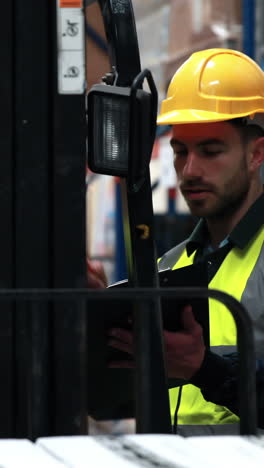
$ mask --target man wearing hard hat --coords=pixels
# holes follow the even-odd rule
[[[264,247],[264,198],[260,170],[264,157],[264,132],[260,124],[264,109],[264,74],[257,64],[244,54],[233,50],[211,49],[195,53],[182,65],[171,80],[167,97],[162,103],[158,124],[173,124],[173,133],[171,144],[174,154],[174,164],[180,189],[192,213],[201,219],[189,239],[169,252],[161,260],[159,267],[170,266],[173,270],[199,261],[207,262],[209,288],[221,290],[233,296],[244,304],[253,322],[257,357],[264,359]],[[179,425],[184,425],[183,433],[229,433],[236,432],[238,417],[225,407],[204,400],[203,392],[208,399],[221,383],[220,360],[205,351],[199,327],[195,321],[190,310],[185,310],[185,334],[176,337],[165,331],[165,343],[168,359],[168,372],[173,377],[182,377],[200,386],[204,392],[193,385],[183,386],[177,419]],[[210,299],[210,341],[211,351],[220,356],[236,351],[236,329],[232,318],[223,305]],[[173,413],[178,401],[180,391],[173,388],[170,392],[171,409]],[[186,342],[186,332],[189,336]]]
[[[176,72],[169,85],[167,97],[162,103],[158,124],[172,124],[171,145],[174,153],[174,164],[180,189],[192,213],[201,219],[188,239],[164,255],[158,267],[176,269],[201,261],[207,264],[209,288],[221,290],[233,296],[245,306],[253,322],[257,359],[264,359],[264,225],[264,198],[260,170],[264,157],[264,133],[261,122],[264,111],[264,74],[257,64],[247,56],[235,50],[211,49],[194,53]],[[164,332],[168,373],[170,377],[182,378],[192,383],[170,390],[170,399],[172,419],[177,406],[178,433],[185,435],[208,434],[228,434],[237,433],[239,419],[235,412],[237,398],[233,385],[228,396],[218,392],[229,388],[228,379],[234,380],[232,359],[226,360],[221,356],[236,352],[236,328],[232,317],[223,304],[210,299],[209,303],[210,325],[210,351],[206,350],[203,341],[201,328],[195,320],[190,307],[185,308],[183,315],[184,331],[178,333]],[[126,332],[122,341],[128,341]],[[120,342],[115,345],[122,349]]]

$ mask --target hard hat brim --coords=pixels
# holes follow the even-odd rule
[[[169,124],[169,125],[189,123],[210,122],[224,121],[246,116],[249,113],[235,114],[223,114],[216,112],[198,110],[192,109],[193,110],[185,109],[181,109],[181,110],[163,114],[158,115],[157,120],[157,125],[164,125]],[[260,111],[263,112],[263,110]]]

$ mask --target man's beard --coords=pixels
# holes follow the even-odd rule
[[[226,193],[222,195],[219,198],[218,202],[212,210],[209,209],[207,214],[203,216],[211,220],[229,217],[238,211],[243,203],[247,197],[249,189],[249,182],[240,187],[239,191],[234,192],[231,194]]]
[[[207,207],[203,200],[186,200],[192,214],[199,217],[203,217],[211,220],[224,218],[232,216],[236,212],[237,212],[247,197],[250,186],[250,182],[245,161],[244,159],[239,171],[228,180],[222,188],[220,192],[211,185],[210,190],[213,194],[208,197],[215,196],[215,202],[208,206]]]

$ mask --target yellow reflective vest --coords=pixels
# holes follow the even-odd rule
[[[233,247],[226,256],[217,272],[209,284],[209,288],[221,290],[231,295],[244,304],[250,315],[253,323],[257,355],[263,358],[264,354],[264,257],[263,243],[264,239],[264,227],[261,228],[244,249]],[[204,400],[200,389],[192,385],[185,385],[182,389],[181,401],[177,421],[178,425],[213,425],[234,424],[239,421],[238,417],[226,408]],[[222,355],[236,350],[236,327],[231,314],[223,304],[213,299],[209,299],[210,341],[210,346],[212,351]],[[173,270],[193,264],[195,252],[188,258],[185,248],[172,268]],[[170,401],[172,421],[178,397],[178,388],[172,388],[170,392]]]

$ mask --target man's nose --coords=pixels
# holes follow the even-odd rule
[[[195,151],[190,151],[192,152],[189,152],[185,161],[182,174],[185,179],[191,179],[195,178],[203,176],[202,175],[202,167],[201,162],[199,157]]]

